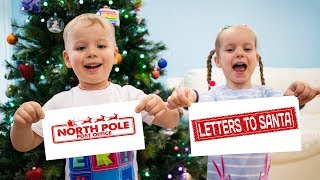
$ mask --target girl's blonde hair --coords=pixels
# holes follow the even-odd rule
[[[227,29],[232,26],[227,26],[221,30],[218,34],[215,43],[215,49],[214,49],[211,51],[210,52],[207,59],[207,80],[209,89],[210,89],[210,85],[209,85],[211,81],[212,67],[212,58],[215,53],[217,53],[217,55],[219,55],[219,51],[221,47],[221,36],[225,29]],[[263,65],[260,54],[258,55],[260,74],[261,85],[265,85],[265,81],[263,71]],[[257,39],[255,34],[248,26],[244,25],[239,25],[245,27],[254,35],[255,39],[255,48],[257,48]]]

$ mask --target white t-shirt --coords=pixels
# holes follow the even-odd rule
[[[138,169],[136,159],[136,151],[130,151],[126,152],[122,152],[89,156],[70,158],[66,160],[65,175],[65,179],[88,179],[92,180],[113,179],[137,179]],[[79,87],[75,87],[68,91],[62,92],[52,97],[43,107],[43,111],[74,107],[103,104],[136,100],[142,100],[146,95],[144,92],[132,86],[128,85],[122,87],[112,83],[106,88],[101,90],[81,90]],[[41,120],[31,126],[34,132],[43,137],[42,126]],[[143,121],[150,125],[154,118],[154,116],[150,116],[143,110],[142,115]]]

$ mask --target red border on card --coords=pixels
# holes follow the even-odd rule
[[[193,132],[194,132],[194,136],[195,142],[202,141],[218,139],[234,137],[250,135],[275,132],[298,129],[297,117],[295,107],[290,107],[286,108],[282,108],[270,110],[261,111],[246,113],[238,114],[223,116],[208,118],[201,119],[191,120]],[[277,113],[289,113],[292,124],[291,126],[279,127],[275,128],[271,127],[263,129],[257,125],[256,130],[248,130],[247,125],[243,118],[248,117],[253,117],[256,121],[261,116],[265,117],[269,114],[275,114]],[[214,133],[216,134],[209,133],[205,136],[207,130],[205,126],[209,123],[221,122],[222,120],[226,121],[238,118],[238,127],[241,126],[241,132],[225,133],[218,133],[220,134]],[[213,126],[215,128],[208,128],[213,132],[220,131],[222,130]]]
[[[67,127],[67,125],[66,124],[60,125],[55,125],[51,127],[52,137],[53,143],[57,144],[62,143],[72,142],[88,140],[95,139],[107,138],[123,136],[133,135],[136,134],[135,121],[133,117],[122,117],[118,119],[115,121],[120,121],[126,119],[126,120],[130,119],[132,122],[133,128],[131,133],[127,133],[115,135],[107,135],[94,137],[90,137],[86,138],[76,139],[61,141],[57,141],[54,133],[54,129],[58,127]]]

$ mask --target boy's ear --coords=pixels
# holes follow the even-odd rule
[[[216,67],[221,68],[221,66],[218,56],[214,56],[214,61],[216,65]]]
[[[118,48],[115,48],[114,55],[114,59],[113,64],[117,64],[118,61],[117,56],[117,55],[119,52]]]
[[[71,63],[69,59],[69,58],[68,54],[66,50],[65,49],[62,53],[65,63],[67,67],[68,68],[72,68]]]

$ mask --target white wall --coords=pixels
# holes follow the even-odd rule
[[[316,0],[298,0],[294,1],[288,0],[205,0],[198,1],[192,0],[163,0],[159,1],[151,0],[143,0],[143,6],[141,12],[142,16],[147,20],[147,25],[150,35],[149,39],[156,41],[162,41],[169,49],[161,54],[168,61],[167,72],[167,77],[158,78],[163,81],[168,77],[183,76],[186,72],[193,68],[202,68],[206,67],[206,60],[209,53],[213,48],[216,35],[225,25],[229,25],[246,24],[252,27],[256,33],[258,38],[258,49],[262,56],[264,65],[274,67],[320,67],[320,59],[319,55],[320,49],[320,19],[320,1]]]
[[[4,103],[7,99],[5,95],[5,92],[9,83],[10,82],[3,78],[6,72],[4,60],[6,59],[9,60],[11,59],[12,47],[12,46],[7,43],[6,38],[12,32],[11,29],[11,1],[9,0],[0,0],[0,48],[0,98],[0,103]]]

